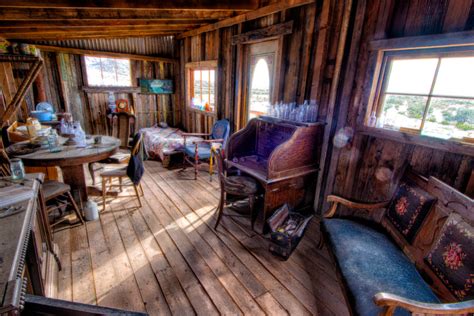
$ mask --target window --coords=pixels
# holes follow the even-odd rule
[[[442,50],[430,51],[388,52],[385,56],[380,78],[381,82],[380,91],[376,97],[375,107],[368,118],[368,124],[380,128],[402,131],[440,138],[460,140],[474,137],[474,51]]]
[[[86,56],[84,57],[86,68],[88,86],[128,87],[132,86],[131,77],[131,71],[130,60],[126,59],[107,58],[90,56]]]
[[[216,109],[216,85],[217,61],[207,61],[205,62],[189,63],[186,65],[188,73],[188,107],[189,107],[195,110],[215,113]]]
[[[266,114],[271,101],[270,98],[271,94],[270,77],[270,71],[269,66],[265,58],[259,58],[255,65],[250,83],[249,104],[249,118],[253,118],[261,115]]]

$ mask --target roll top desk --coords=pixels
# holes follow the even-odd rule
[[[257,222],[257,229],[264,231],[264,223],[274,210],[287,202],[291,207],[299,209],[312,206],[314,199],[315,185],[319,159],[320,143],[323,133],[324,123],[302,123],[286,121],[268,117],[261,117],[250,120],[245,128],[231,136],[226,147],[227,167],[236,168],[247,175],[251,176],[258,180],[264,191],[264,200],[263,209]]]

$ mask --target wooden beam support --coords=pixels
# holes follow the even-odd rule
[[[11,101],[6,108],[0,120],[0,126],[4,127],[3,126],[6,122],[10,120],[14,113],[18,110],[25,95],[28,89],[39,73],[43,65],[43,60],[37,57],[37,61],[33,63],[28,73],[20,85],[15,95]]]
[[[94,50],[82,49],[63,47],[44,45],[35,45],[39,50],[46,51],[64,53],[74,54],[81,55],[92,55],[100,57],[125,58],[135,60],[140,60],[153,62],[176,63],[177,60],[169,58],[158,57],[142,55],[128,54],[123,53],[107,52]]]
[[[165,10],[156,8],[144,10],[96,9],[92,8],[86,9],[69,9],[37,8],[32,9],[24,8],[17,8],[3,7],[0,11],[0,20],[45,20],[49,21],[60,20],[67,20],[71,21],[76,20],[108,20],[112,21],[123,20],[155,20],[178,19],[183,19],[194,20],[192,19],[217,20],[224,19],[244,13],[246,11],[238,10]]]
[[[140,31],[128,32],[120,31],[118,32],[90,32],[86,33],[84,32],[79,34],[75,33],[60,33],[40,34],[16,33],[11,36],[9,34],[5,34],[4,38],[14,41],[24,42],[30,40],[69,40],[74,39],[97,38],[112,38],[135,37],[158,36],[171,36],[176,35],[176,31]]]
[[[41,34],[45,36],[49,34],[68,33],[79,35],[83,33],[87,34],[91,32],[105,33],[116,32],[145,32],[160,31],[167,32],[169,31],[178,32],[189,29],[197,25],[159,25],[149,26],[145,25],[133,26],[122,25],[118,26],[112,25],[107,26],[87,26],[63,27],[59,26],[54,28],[44,28],[40,27],[22,28],[11,27],[7,28],[0,28],[0,36],[10,38],[14,38],[16,34]]]
[[[188,20],[182,19],[137,19],[109,20],[102,20],[89,19],[85,20],[0,20],[0,29],[12,29],[49,28],[77,28],[81,27],[85,28],[90,27],[106,27],[129,26],[148,26],[152,27],[169,26],[193,26],[211,23],[217,21],[214,19],[192,19]]]
[[[259,9],[224,20],[218,22],[213,24],[204,26],[190,31],[185,32],[177,36],[177,39],[193,36],[203,33],[213,31],[221,28],[226,27],[232,26],[247,21],[252,20],[268,15],[285,10],[295,7],[301,6],[309,4],[314,3],[314,0],[284,0],[268,6],[263,7]]]
[[[219,10],[254,10],[258,8],[258,2],[254,0],[239,0],[241,1],[225,0],[218,1],[210,0],[197,0],[193,1],[181,0],[137,0],[133,1],[123,0],[104,0],[100,1],[92,0],[50,0],[46,1],[26,0],[0,0],[0,7],[39,8],[90,8],[113,9],[158,9],[182,9]]]
[[[293,30],[293,21],[288,21],[288,22],[277,24],[264,28],[233,36],[231,41],[232,45],[247,43],[264,39],[272,38],[289,34],[291,34]]]

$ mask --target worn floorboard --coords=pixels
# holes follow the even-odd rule
[[[191,167],[185,171],[164,169],[159,162],[148,161],[142,183],[144,191],[143,207],[139,209],[136,198],[108,199],[106,212],[101,213],[100,220],[56,233],[55,240],[59,243],[63,268],[58,277],[58,298],[144,312],[152,315],[211,315],[215,314],[278,315],[349,315],[334,269],[326,249],[317,249],[319,230],[316,220],[312,222],[302,242],[289,260],[283,261],[269,254],[267,241],[264,237],[251,231],[248,218],[225,216],[217,230],[214,230],[215,210],[219,196],[217,177],[211,183],[206,173],[200,173],[198,180],[193,180],[194,173]],[[127,188],[123,194],[131,193]]]

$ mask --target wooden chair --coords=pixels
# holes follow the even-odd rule
[[[211,133],[183,133],[184,142],[183,171],[186,167],[186,162],[187,162],[194,166],[195,174],[195,181],[197,178],[198,169],[200,164],[200,160],[209,160],[209,169],[210,179],[212,182],[213,166],[212,148],[217,144],[221,144],[224,148],[230,133],[230,126],[229,121],[224,119],[216,122],[213,127]],[[187,144],[186,138],[191,136],[198,136],[207,138],[201,141],[195,141],[191,144]]]
[[[120,148],[129,149],[129,144],[131,140],[131,135],[135,134],[135,122],[136,120],[134,115],[129,113],[123,112],[115,112],[111,114],[112,116],[112,136],[120,139],[121,143]]]
[[[84,224],[84,219],[71,193],[71,187],[68,185],[59,181],[47,180],[42,184],[42,188],[45,204],[46,202],[46,213],[49,215],[58,209],[60,217],[49,225],[52,228],[67,220],[63,211],[67,206],[71,206],[78,219],[80,224]],[[10,161],[8,156],[3,149],[0,152],[0,176],[11,176],[10,167]]]
[[[135,196],[138,199],[139,207],[143,206],[139,197],[144,195],[141,183],[137,184],[123,184],[123,178],[128,178],[127,171],[127,167],[123,167],[106,171],[101,173],[102,181],[103,212],[104,210],[105,212],[106,204],[107,184],[110,188],[115,187],[119,187],[120,191],[122,191],[123,186],[134,186],[135,195],[119,196],[119,198]],[[132,149],[131,156],[135,156],[139,155],[140,148],[142,141],[143,136],[140,133]],[[119,184],[113,184],[114,179],[119,179]],[[139,188],[141,192],[139,194]]]
[[[89,163],[88,167],[92,180],[94,187],[96,183],[95,178],[95,172],[105,169],[103,165],[112,164],[127,164],[130,158],[130,148],[129,144],[131,139],[130,136],[134,134],[135,130],[135,116],[131,114],[124,112],[115,112],[111,114],[112,118],[112,136],[117,138],[121,140],[120,150],[116,153],[110,157],[104,160],[97,162]],[[95,166],[99,165],[99,167]]]
[[[251,228],[253,229],[255,220],[254,215],[255,203],[258,190],[258,185],[255,179],[250,177],[237,175],[233,176],[228,176],[226,170],[223,154],[221,149],[216,149],[214,155],[217,165],[221,191],[219,204],[217,210],[217,218],[215,228],[216,229],[224,213],[224,206],[229,202],[234,202],[243,198],[248,198],[249,202],[250,210]]]

